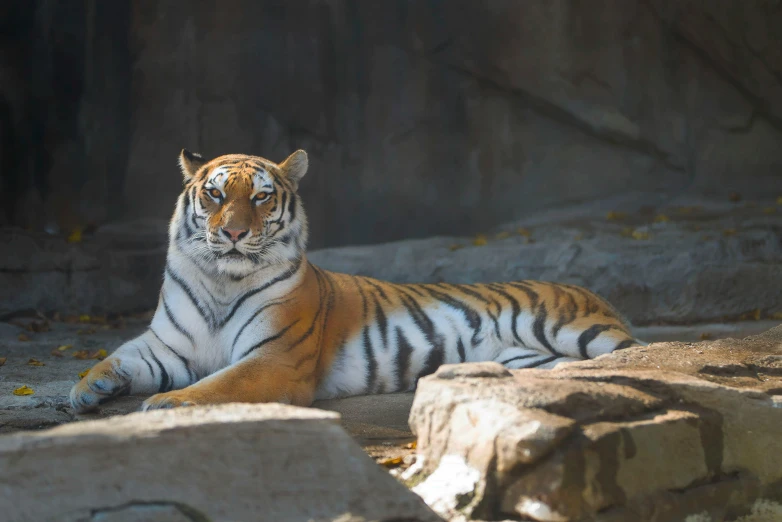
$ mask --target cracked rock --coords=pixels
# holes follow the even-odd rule
[[[561,365],[555,370],[510,370],[511,378],[491,379],[465,368],[448,380],[435,375],[421,379],[410,417],[410,425],[419,438],[417,468],[405,476],[434,508],[447,516],[464,515],[488,519],[517,516],[548,522],[591,520],[596,522],[678,520],[693,516],[711,522],[734,520],[762,520],[758,506],[778,506],[782,499],[782,440],[778,437],[782,419],[782,372],[778,369],[782,349],[782,326],[743,340],[730,339],[697,343],[660,343],[629,349],[588,361]],[[448,469],[451,477],[471,477],[471,487],[441,488],[439,497],[431,491]]]

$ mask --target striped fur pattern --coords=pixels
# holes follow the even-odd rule
[[[362,277],[329,272],[313,265],[306,260],[307,221],[296,187],[307,169],[307,155],[299,150],[280,164],[255,156],[227,155],[208,161],[184,150],[179,161],[186,181],[170,224],[168,257],[158,307],[148,330],[99,363],[71,391],[73,409],[87,412],[110,398],[126,393],[154,394],[144,402],[144,409],[231,402],[282,402],[308,406],[315,399],[411,390],[419,378],[435,371],[440,364],[473,361],[497,361],[510,368],[550,368],[561,362],[590,358],[637,344],[620,315],[605,301],[581,287],[536,281],[459,285],[446,284],[395,284]]]

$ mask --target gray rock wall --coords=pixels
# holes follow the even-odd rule
[[[312,219],[313,247],[379,242],[414,237],[472,234],[549,206],[611,196],[633,190],[678,193],[685,191],[721,196],[737,190],[747,197],[765,197],[778,189],[782,157],[782,42],[775,28],[782,27],[782,11],[774,1],[645,0],[411,1],[368,2],[343,0],[158,2],[141,0],[123,9],[84,8],[86,19],[84,86],[77,118],[86,117],[80,142],[59,150],[44,176],[70,179],[69,154],[99,159],[87,164],[89,182],[81,192],[80,219],[100,219],[117,207],[121,218],[168,218],[180,181],[174,159],[183,145],[211,156],[229,152],[253,152],[279,161],[298,146],[310,151],[311,171],[301,188]],[[115,61],[107,59],[102,33],[129,40],[128,50]],[[128,84],[126,113],[108,93]],[[116,127],[106,126],[107,116],[116,119]],[[126,73],[128,82],[110,82]]]

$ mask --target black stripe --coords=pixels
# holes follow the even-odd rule
[[[432,349],[429,353],[426,361],[421,371],[418,375],[419,379],[424,376],[434,373],[444,362],[444,351],[441,349]]]
[[[150,354],[153,360],[157,365],[159,369],[161,377],[161,380],[158,391],[160,393],[168,391],[173,388],[173,384],[168,373],[159,359],[155,355],[152,349],[150,347]]]
[[[463,344],[461,338],[457,338],[457,350],[459,357],[461,363],[465,362],[466,358],[464,345]]]
[[[375,358],[369,334],[369,330],[367,326],[364,326],[363,331],[363,345],[365,356],[367,360],[367,364],[366,387],[367,393],[372,393],[374,389],[377,377],[377,362]]]
[[[533,368],[541,366],[541,365],[546,364],[555,360],[559,357],[555,356],[552,356],[547,358],[546,358],[536,362],[528,366],[523,367],[526,368]]]
[[[639,343],[634,339],[627,339],[623,341],[617,344],[613,351],[625,349],[635,345]]]
[[[232,354],[238,340],[241,335],[247,326],[261,313],[268,308],[275,305],[280,305],[290,300],[288,299],[286,300],[273,302],[265,305],[261,307],[253,314],[247,320],[238,331],[232,343]]]
[[[184,336],[194,345],[195,345],[194,339],[191,333],[183,328],[176,320],[173,315],[168,305],[164,295],[162,295],[161,300],[163,304],[165,312],[170,322],[178,332],[179,332]]]
[[[136,348],[140,359],[145,362],[149,369],[151,375],[154,380],[154,372],[152,366],[149,362],[143,355],[141,351],[137,346]]]
[[[227,316],[221,321],[220,326],[223,326],[228,323],[235,314],[239,307],[249,298],[259,293],[280,282],[288,279],[296,273],[301,265],[302,257],[296,257],[292,266],[283,273],[259,287],[249,291],[242,295],[236,302]]]
[[[587,350],[587,345],[599,335],[605,331],[613,328],[613,325],[596,324],[582,332],[577,341],[581,357],[584,359],[589,359],[590,357]]]
[[[320,270],[315,270],[315,274],[318,286],[318,307],[310,326],[301,337],[294,341],[285,348],[286,353],[287,352],[291,351],[311,336],[315,330],[315,327],[323,311],[323,287],[322,280],[323,276],[320,272]]]
[[[383,345],[384,350],[389,350],[388,339],[388,323],[387,318],[376,296],[374,294],[372,297],[375,305],[375,312],[378,325]]]
[[[501,285],[497,284],[491,284],[486,286],[496,293],[502,296],[510,302],[512,308],[511,325],[511,330],[515,340],[523,347],[525,344],[518,335],[517,330],[517,320],[521,310],[519,302],[503,289]]]
[[[288,209],[290,216],[290,221],[291,223],[295,220],[296,216],[296,196],[294,192],[290,192],[291,197],[288,205]]]
[[[540,354],[536,353],[531,353],[533,354],[528,354],[514,357],[510,359],[500,362],[500,364],[505,365],[506,365],[511,362],[530,358],[540,356]]]
[[[421,288],[417,285],[409,284],[411,285],[398,285],[400,286],[406,290],[414,293],[420,297],[426,297],[426,295]]]
[[[562,327],[575,321],[578,311],[578,307],[574,297],[568,292],[566,292],[568,303],[565,309],[565,313],[561,313],[557,322],[552,329],[552,336],[556,339],[557,336]]]
[[[398,385],[398,391],[407,391],[409,387],[409,384],[406,377],[411,355],[413,351],[413,349],[400,327],[396,327],[397,343],[397,351],[395,359],[396,373]]]
[[[402,288],[408,289],[408,286],[400,287],[400,299],[403,305],[411,316],[416,325],[424,334],[430,347],[430,350],[423,368],[417,378],[432,373],[443,363],[445,354],[442,336],[438,334],[435,329],[434,324],[431,320],[425,313],[414,297],[406,293]]]
[[[473,309],[462,302],[454,298],[447,294],[440,292],[429,287],[424,287],[434,298],[450,307],[459,311],[463,314],[473,332],[471,341],[473,348],[483,340],[479,338],[482,325],[482,320],[479,314]]]
[[[195,381],[195,375],[190,366],[190,361],[179,353],[169,345],[165,343],[155,331],[150,327],[150,332],[155,336],[160,343],[172,353],[181,361],[185,368],[188,374],[191,383]]]
[[[530,287],[529,283],[523,282],[510,282],[506,284],[525,293],[530,302],[530,307],[534,309],[537,305],[539,301],[539,295]]]
[[[454,284],[438,283],[434,286],[437,286],[447,290],[452,289],[462,292],[474,298],[479,300],[484,303],[489,304],[491,301],[477,292],[468,287],[468,285],[460,284]]]
[[[370,279],[368,278],[362,278],[364,277],[360,278],[365,282],[371,286],[377,291],[381,298],[388,302],[389,303],[391,303],[391,301],[382,288]]]
[[[203,319],[207,324],[210,330],[213,330],[216,322],[213,314],[211,310],[207,311],[198,300],[189,286],[171,269],[170,265],[166,265],[166,273],[183,291],[188,297]]]
[[[562,354],[555,350],[545,335],[545,325],[547,317],[547,311],[545,303],[541,303],[533,325],[533,332],[537,340],[551,353],[556,356],[562,356]]]
[[[239,358],[241,359],[245,357],[255,350],[268,343],[280,338],[292,327],[297,323],[298,323],[299,319],[297,319],[275,334],[264,339],[244,352],[244,354]]]

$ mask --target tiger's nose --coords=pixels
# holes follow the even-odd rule
[[[247,235],[249,231],[248,229],[239,229],[221,228],[223,234],[227,237],[234,243],[236,243]]]

